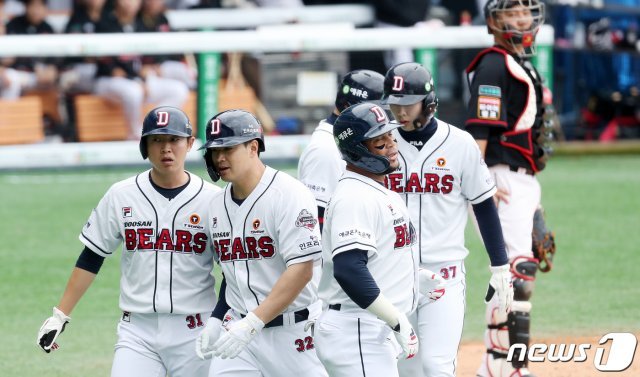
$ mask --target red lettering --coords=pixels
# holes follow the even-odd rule
[[[246,240],[247,253],[249,258],[252,259],[259,259],[260,255],[257,249],[258,245],[258,241],[253,237],[247,237]]]
[[[237,237],[233,240],[231,260],[245,260],[247,259],[247,255],[244,249],[242,240]]]
[[[258,241],[258,246],[261,248],[260,253],[263,258],[270,258],[274,256],[275,252],[274,246],[273,245],[273,241],[270,237],[264,236],[265,237],[260,237]]]
[[[454,177],[451,175],[447,175],[443,176],[441,181],[442,185],[441,188],[441,192],[444,194],[450,194],[453,189],[453,185]]]
[[[416,173],[412,173],[410,176],[405,188],[405,192],[419,193],[423,192],[423,189],[421,185],[419,177]]]
[[[228,239],[221,239],[218,241],[216,241],[216,249],[221,261],[227,261],[231,260],[230,249],[229,251],[230,240]]]
[[[183,230],[176,230],[176,237],[175,235],[176,242],[175,247],[175,251],[187,252],[191,252],[192,251],[190,243],[192,236],[190,232]]]
[[[125,247],[127,251],[134,251],[136,248],[137,240],[136,233],[135,229],[126,228],[125,231]]]
[[[390,173],[392,174],[388,174],[385,178],[385,185],[392,191],[401,193],[403,192],[403,188],[401,184],[401,183],[403,179],[403,174],[399,173]]]
[[[203,253],[205,251],[207,243],[207,239],[208,239],[207,235],[204,233],[198,232],[200,233],[196,233],[193,237],[193,245],[192,249],[194,253],[199,254]]]
[[[396,240],[394,244],[394,248],[396,249],[404,247],[406,245],[411,243],[411,235],[407,228],[407,227],[406,223],[402,225],[396,226],[395,225],[394,230],[396,234]]]
[[[157,250],[174,250],[174,246],[168,229],[162,229],[159,235],[156,239],[155,248]]]
[[[440,191],[438,185],[440,179],[438,175],[437,174],[429,173],[425,173],[425,183],[424,192],[437,193],[441,192]]]
[[[151,242],[151,238],[154,234],[154,230],[150,228],[139,228],[137,229],[138,237],[138,250],[151,250],[153,247],[153,243]]]

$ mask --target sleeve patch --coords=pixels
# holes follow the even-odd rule
[[[501,101],[499,98],[483,96],[478,96],[477,116],[479,119],[496,120],[500,120],[500,115]]]
[[[299,214],[296,220],[295,225],[297,227],[303,227],[307,229],[312,230],[314,229],[317,223],[316,219],[307,209],[303,209]]]
[[[483,85],[479,85],[479,89],[478,94],[481,96],[487,96],[501,98],[501,88],[497,86]]]

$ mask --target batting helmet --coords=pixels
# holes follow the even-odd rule
[[[141,139],[139,145],[139,149],[144,160],[148,157],[147,146],[145,136],[160,134],[165,135],[173,135],[183,137],[192,137],[192,127],[187,115],[180,109],[168,106],[162,106],[153,109],[144,117]]]
[[[438,104],[438,100],[435,93],[435,88],[433,78],[430,72],[421,65],[413,62],[396,64],[388,70],[385,76],[384,85],[384,91],[382,100],[382,104],[411,105],[422,101],[422,113],[428,121],[435,113]]]
[[[383,88],[384,76],[377,72],[370,70],[355,70],[346,74],[343,78],[336,96],[335,105],[340,112],[344,110],[348,107],[363,102],[379,102],[382,96]]]
[[[538,0],[488,0],[484,7],[484,13],[486,20],[491,18],[494,22],[488,25],[489,33],[496,35],[500,35],[511,47],[511,52],[516,53],[520,56],[526,57],[534,55],[536,52],[534,44],[535,37],[540,27],[544,22],[545,14],[545,4]],[[531,24],[527,28],[523,30],[516,26],[503,22],[499,16],[502,13],[508,11],[515,7],[519,7],[530,14],[525,17],[530,17]],[[522,46],[522,52],[517,46]]]
[[[401,124],[389,121],[386,112],[379,106],[372,103],[361,103],[350,107],[345,110],[339,115],[334,124],[333,132],[339,149],[344,160],[353,165],[375,174],[387,174],[390,170],[390,162],[385,156],[372,154],[362,142],[382,135],[402,125]]]
[[[263,152],[265,149],[263,129],[258,119],[252,114],[243,110],[227,110],[216,115],[207,122],[206,133],[206,143],[199,149],[206,149],[204,156],[208,174],[215,183],[220,177],[215,169],[210,157],[211,153],[210,149],[221,148],[226,148],[241,144],[253,140],[257,140],[259,145],[259,152]]]

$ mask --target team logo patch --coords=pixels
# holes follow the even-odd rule
[[[441,157],[437,159],[436,163],[438,167],[444,167],[446,164],[446,159],[443,157]]]
[[[217,217],[213,217],[212,222],[212,227],[215,228],[217,227],[218,223]]]
[[[478,96],[477,116],[479,119],[496,120],[500,120],[500,115],[501,99],[499,98],[483,96]]]
[[[132,208],[130,207],[122,207],[122,216],[123,218],[128,217],[132,217]]]
[[[308,210],[304,209],[299,213],[299,214],[296,220],[295,225],[297,227],[303,227],[312,230],[314,229],[317,223],[317,219],[313,217],[313,216]]]
[[[481,96],[487,96],[501,98],[501,88],[497,86],[484,85],[480,85],[479,87],[478,94]]]
[[[261,224],[260,220],[258,219],[254,219],[252,223],[253,228],[254,230],[258,230]]]
[[[190,215],[189,220],[192,225],[196,225],[199,224],[201,219],[199,215],[195,213],[194,213]]]
[[[394,81],[393,83],[392,90],[398,92],[398,91],[402,91],[404,87],[404,78],[401,76],[394,76]]]
[[[165,111],[158,111],[156,115],[157,115],[157,126],[162,127],[167,126],[169,123],[169,119],[170,117],[169,112]]]

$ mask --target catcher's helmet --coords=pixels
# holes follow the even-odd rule
[[[379,102],[382,96],[383,88],[384,76],[377,72],[370,70],[355,70],[346,74],[341,81],[338,92],[336,96],[335,105],[337,109],[341,112],[350,106],[363,102]]]
[[[253,114],[243,110],[227,110],[216,115],[207,122],[206,133],[206,143],[199,149],[206,149],[204,156],[208,174],[215,183],[220,177],[215,169],[210,157],[211,153],[210,149],[221,148],[226,148],[241,144],[253,140],[257,140],[259,145],[259,152],[263,152],[265,148],[263,130],[261,124]]]
[[[435,88],[433,78],[430,72],[421,65],[413,62],[408,62],[395,65],[388,70],[385,76],[384,85],[384,91],[382,100],[382,104],[411,105],[422,101],[423,104],[422,109],[423,115],[429,120],[434,114],[438,104],[438,100],[435,93]]]
[[[511,49],[513,53],[517,52],[519,56],[526,57],[534,55],[536,52],[534,43],[536,35],[540,27],[544,23],[545,13],[545,4],[539,0],[488,0],[484,7],[484,11],[485,19],[493,19],[493,25],[488,24],[488,30],[490,34],[501,35],[504,40],[511,45]],[[526,30],[520,30],[517,26],[499,22],[499,14],[518,6],[530,13],[531,23]],[[524,49],[519,53],[517,47],[520,45]]]
[[[177,108],[168,106],[162,106],[153,109],[144,118],[141,138],[139,148],[143,159],[147,159],[148,155],[147,146],[145,136],[160,134],[167,135],[173,135],[183,137],[192,137],[192,127],[187,115],[181,110]]]
[[[391,170],[389,160],[384,156],[372,154],[362,142],[382,135],[402,125],[401,124],[389,121],[385,111],[378,105],[371,103],[362,103],[351,106],[342,112],[335,121],[333,129],[334,136],[343,159],[349,163],[374,174],[387,174]]]

